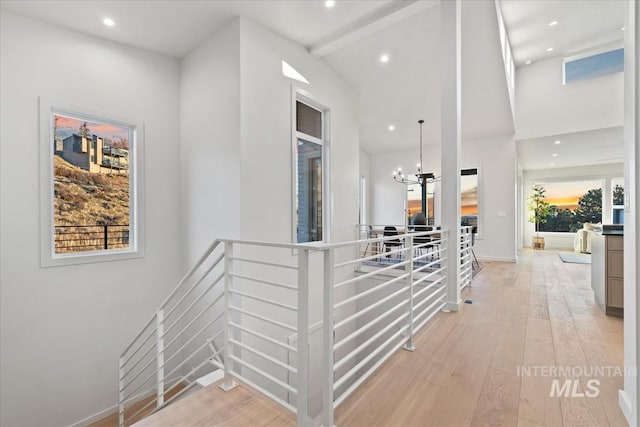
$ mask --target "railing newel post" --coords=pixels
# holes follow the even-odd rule
[[[334,258],[335,256],[333,248],[324,249],[323,262],[323,342],[322,399],[322,414],[321,418],[323,427],[333,427],[334,423],[334,344],[335,340],[334,319]]]
[[[118,423],[119,427],[124,427],[124,409],[125,411],[124,402],[124,358],[122,355],[119,359],[119,372],[118,395]]]
[[[298,249],[298,284],[297,297],[298,301],[297,314],[297,332],[298,336],[297,349],[298,374],[297,395],[297,427],[306,427],[309,423],[308,409],[309,393],[309,346],[309,251],[306,249]]]
[[[230,355],[232,355],[230,337],[231,339],[231,316],[230,312],[232,283],[233,279],[232,275],[233,263],[233,243],[227,241],[224,244],[224,302],[225,322],[224,326],[225,330],[224,335],[224,348],[223,352],[224,356],[224,380],[220,386],[224,391],[228,391],[232,389],[237,385],[233,380],[231,373],[232,369],[232,361]]]
[[[407,340],[404,346],[404,349],[410,351],[414,351],[413,338],[414,330],[413,326],[414,320],[414,302],[413,298],[414,294],[413,289],[414,276],[413,273],[414,269],[413,250],[413,236],[410,235],[405,238],[406,251],[405,259],[407,263],[405,266],[405,271],[407,275],[407,283],[409,291],[408,313],[407,328]]]
[[[158,409],[164,402],[164,311],[160,308],[156,314],[156,329],[157,341],[156,345],[157,359],[157,396],[156,405]]]

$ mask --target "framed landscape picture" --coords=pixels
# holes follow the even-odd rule
[[[138,161],[142,148],[142,126],[131,121],[116,120],[107,116],[41,104],[41,169],[42,264],[46,266],[84,262],[104,261],[141,255],[142,242],[140,229],[142,204],[137,196],[141,192],[140,166]]]

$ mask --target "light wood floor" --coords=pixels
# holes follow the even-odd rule
[[[512,426],[516,427],[557,426],[627,426],[617,403],[619,390],[623,384],[623,377],[596,377],[601,382],[599,397],[550,397],[552,377],[518,376],[518,367],[537,366],[579,367],[623,365],[623,324],[621,319],[606,317],[594,302],[590,286],[590,265],[563,263],[554,251],[524,251],[518,264],[488,262],[463,293],[463,299],[471,299],[474,304],[464,304],[460,313],[439,313],[415,338],[416,352],[399,351],[371,378],[336,410],[336,426],[399,426]],[[136,426],[278,426],[295,424],[295,416],[250,388],[238,387],[228,393],[212,386],[178,402],[140,422]],[[580,391],[585,390],[590,377],[579,377]]]
[[[524,427],[545,426],[627,426],[617,402],[619,390],[623,385],[623,377],[596,377],[601,383],[599,397],[550,397],[552,378],[518,376],[518,367],[527,366],[623,366],[623,320],[606,316],[594,302],[590,286],[590,264],[564,264],[555,251],[524,251],[519,264],[487,263],[473,281],[473,286],[463,291],[463,299],[471,299],[474,304],[464,304],[459,313],[441,313],[416,337],[416,352],[399,351],[367,382],[338,408],[336,422],[338,426],[512,426]],[[591,377],[579,377],[582,392]]]

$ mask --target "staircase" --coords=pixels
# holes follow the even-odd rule
[[[199,387],[198,380],[209,375],[221,375],[223,391],[231,390],[239,380],[296,414],[298,427],[316,422],[332,426],[336,408],[401,346],[411,351],[413,335],[447,304],[447,257],[450,253],[462,260],[468,249],[463,231],[460,250],[448,251],[447,230],[439,230],[333,244],[302,245],[220,239],[213,242],[121,354],[119,362],[119,426],[129,425],[161,409]],[[387,239],[400,239],[403,245],[386,254],[372,253],[367,248],[381,245]],[[429,235],[439,250],[422,252],[412,239]],[[464,281],[459,277],[456,286],[470,281],[465,272]],[[386,255],[394,258],[389,264]]]

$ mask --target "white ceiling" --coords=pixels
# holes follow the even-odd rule
[[[424,145],[440,143],[440,7],[436,5],[398,23],[338,50],[324,58],[349,84],[359,94],[360,110],[360,137],[362,149],[372,154],[397,150],[418,149],[419,133],[417,119],[424,119]],[[462,94],[463,136],[465,140],[476,139],[492,135],[506,135],[514,132],[503,65],[501,56],[496,14],[492,1],[463,2]],[[387,64],[380,63],[379,58],[384,52],[391,58]],[[387,129],[392,123],[396,129],[391,132]]]
[[[595,130],[523,140],[517,142],[518,157],[524,170],[531,170],[603,164],[620,163],[624,162],[623,127],[614,127]],[[554,143],[558,140],[562,142],[558,146]],[[557,153],[557,157],[552,156]]]
[[[437,1],[383,0],[338,0],[334,8],[325,8],[324,0],[216,1],[169,0],[155,1],[142,0],[130,1],[0,0],[0,8],[49,23],[180,59],[236,16],[243,16],[315,52],[324,50],[324,59],[359,93],[361,147],[372,154],[411,149],[418,150],[418,119],[425,119],[424,144],[440,144],[440,9]],[[575,0],[561,1],[499,0],[516,62],[520,66],[527,60],[536,61],[622,40],[626,0]],[[514,133],[501,55],[494,1],[490,0],[463,1],[462,96],[463,138],[467,140]],[[536,169],[574,166],[622,161],[622,128],[612,128],[518,141],[518,153],[523,169]],[[113,28],[104,27],[101,20],[108,16],[117,23]],[[390,62],[381,65],[378,58],[383,53],[389,54]],[[392,133],[387,129],[391,123],[396,127]],[[563,140],[559,146],[552,143],[557,139]],[[550,21],[558,21],[557,25],[549,27]],[[555,47],[553,52],[546,52],[547,47]]]
[[[557,0],[553,1],[517,0],[500,0],[503,15],[516,65],[524,65],[526,60],[537,61],[556,56],[563,56],[601,45],[624,40],[624,32],[620,29],[624,26],[625,10],[628,2],[624,0]],[[554,26],[548,26],[553,21],[559,22]],[[546,52],[549,47],[555,48],[550,52]]]
[[[338,0],[333,8],[326,8],[323,0],[272,0],[268,1],[246,0],[225,1],[221,0],[198,1],[188,0],[82,1],[70,0],[1,0],[0,7],[9,11],[88,34],[141,48],[177,58],[184,56],[234,17],[243,16],[303,46],[308,47],[342,33],[351,26],[386,14],[413,2],[394,0]],[[103,25],[102,20],[110,16],[116,23],[116,27],[110,28]]]

